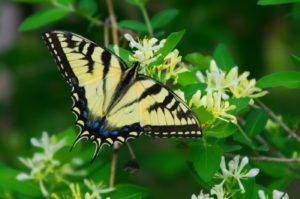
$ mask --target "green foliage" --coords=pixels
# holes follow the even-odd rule
[[[193,108],[193,110],[196,115],[202,123],[208,122],[209,121],[213,119],[213,117],[212,113],[208,111],[203,107],[199,107],[197,108]]]
[[[165,56],[169,54],[176,46],[182,38],[184,34],[185,31],[183,29],[182,31],[171,33],[166,39],[164,46],[157,51],[156,52],[154,56],[161,55],[158,59],[150,64],[149,67],[151,67],[155,65],[158,65],[162,63]]]
[[[257,109],[259,110],[254,110],[249,113],[246,119],[246,121],[245,130],[248,135],[253,138],[254,137],[261,133],[265,127],[266,124],[268,119],[268,115],[267,112],[261,109]]]
[[[232,114],[236,115],[240,113],[245,109],[248,107],[250,100],[250,98],[249,97],[245,97],[243,98],[232,98],[228,100],[230,104],[235,106],[236,108],[232,110],[229,111],[230,114]]]
[[[15,0],[16,2],[29,3],[36,3],[45,4],[49,4],[53,1],[51,0]]]
[[[200,53],[196,52],[195,53],[191,53],[186,55],[185,58],[185,60],[192,64],[192,65],[197,66],[198,69],[200,70],[204,70],[208,69],[210,65],[210,60],[211,62],[212,58],[211,56],[205,56]]]
[[[132,5],[141,6],[145,5],[148,1],[149,0],[128,0],[126,1],[132,4]]]
[[[22,23],[19,28],[22,31],[30,30],[35,29],[39,27],[43,26],[52,22],[57,21],[63,18],[69,14],[69,13],[66,9],[60,8],[51,8],[49,9],[40,11],[26,18]]]
[[[207,86],[205,83],[199,83],[201,84],[197,83],[199,84],[189,84],[181,87],[180,90],[184,92],[185,96],[185,99],[189,102],[194,94],[199,90],[203,92]]]
[[[123,20],[118,23],[118,27],[125,28],[133,30],[142,32],[146,32],[147,30],[147,28],[145,24],[141,22],[134,20]]]
[[[258,80],[257,84],[257,87],[264,88],[274,87],[283,86],[289,88],[299,88],[300,86],[300,72],[292,71],[282,71],[284,72],[279,72],[267,75]]]
[[[97,4],[95,0],[80,0],[79,3],[78,7],[79,11],[82,11],[86,13],[91,16],[95,14],[97,10]]]
[[[228,49],[224,44],[219,44],[216,48],[214,52],[214,58],[216,62],[217,65],[223,70],[228,71],[233,67],[235,66],[233,58]]]
[[[149,191],[146,189],[135,185],[125,184],[121,184],[116,186],[116,191],[113,192],[109,194],[103,194],[103,196],[107,195],[107,197],[114,198],[139,199],[145,198],[149,195]]]
[[[291,59],[296,66],[300,68],[300,58],[294,55],[289,56],[291,57]]]
[[[220,162],[221,161],[222,149],[217,145],[205,145],[203,146],[195,146],[192,151],[192,155],[193,163],[195,169],[200,178],[206,182],[208,182],[215,174],[219,168]]]
[[[275,5],[280,4],[295,3],[300,2],[299,0],[259,0],[257,4],[260,5]]]
[[[195,84],[199,83],[199,79],[197,78],[195,74],[197,70],[194,68],[195,69],[190,69],[189,71],[182,73],[178,75],[178,83],[183,86],[185,86],[191,84]]]
[[[168,24],[178,15],[179,11],[176,9],[167,9],[158,13],[151,18],[150,22],[152,26],[154,29],[163,27]]]
[[[15,192],[18,192],[25,195],[33,197],[39,197],[42,195],[40,191],[39,192],[39,188],[34,182],[30,181],[24,181],[26,182],[18,181],[17,182],[16,177],[19,173],[19,171],[8,167],[4,165],[1,162],[0,167],[0,171],[1,175],[0,182],[0,186],[7,190],[11,190]]]
[[[238,127],[234,124],[229,122],[220,121],[212,128],[207,129],[205,135],[207,136],[219,138],[219,139],[227,137],[233,134],[238,131]]]

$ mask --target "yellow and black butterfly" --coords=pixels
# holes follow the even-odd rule
[[[51,31],[43,34],[43,38],[55,59],[60,71],[66,80],[73,87],[72,94],[74,104],[72,108],[77,117],[76,123],[80,128],[80,132],[74,144],[78,142],[81,138],[87,138],[96,144],[96,150],[93,159],[96,157],[100,149],[103,144],[113,145],[116,142],[123,143],[131,138],[135,138],[142,133],[157,137],[201,137],[201,126],[197,118],[185,102],[166,86],[147,76],[138,73],[138,64],[129,67],[116,55],[106,48],[76,34],[70,32],[60,31]]]

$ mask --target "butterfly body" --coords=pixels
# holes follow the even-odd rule
[[[201,129],[200,124],[197,118],[187,105],[173,92],[169,88],[147,76],[138,73],[139,66],[136,62],[133,67],[129,67],[116,55],[111,52],[106,48],[73,33],[61,31],[52,31],[43,34],[43,38],[52,54],[60,71],[66,80],[72,87],[72,96],[74,103],[72,110],[77,117],[76,123],[81,129],[75,143],[83,138],[87,138],[93,141],[96,145],[95,157],[103,144],[113,145],[116,142],[123,143],[131,138],[135,138],[143,133],[157,137],[201,137]]]

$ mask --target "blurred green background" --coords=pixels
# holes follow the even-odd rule
[[[60,132],[72,126],[75,119],[70,110],[72,103],[70,96],[70,88],[60,74],[48,50],[41,39],[41,32],[52,30],[66,30],[75,32],[99,43],[103,43],[103,28],[91,26],[85,19],[72,15],[67,17],[60,21],[33,31],[21,32],[17,29],[23,19],[40,9],[47,7],[47,5],[37,5],[20,3],[2,0],[0,4],[0,161],[10,166],[22,168],[17,157],[32,154],[32,149],[29,141],[32,136],[40,136],[42,131],[48,131],[51,135]],[[289,54],[300,55],[300,3],[271,6],[259,6],[255,0],[242,1],[238,0],[204,0],[200,1],[190,0],[152,0],[146,5],[150,16],[166,8],[174,8],[179,10],[179,15],[166,27],[159,37],[164,38],[171,32],[185,29],[186,31],[183,39],[177,47],[182,56],[192,52],[200,52],[206,55],[211,55],[217,44],[221,42],[228,46],[241,70],[251,71],[251,77],[258,79],[264,75],[278,71],[295,69],[290,59]],[[184,197],[188,193],[196,193],[199,189],[191,174],[186,175],[188,171],[185,161],[185,155],[175,153],[176,144],[165,140],[143,137],[133,142],[133,146],[140,157],[145,155],[145,160],[140,162],[151,162],[150,168],[144,168],[145,172],[140,173],[133,177],[123,172],[118,173],[117,182],[121,182],[124,178],[140,185],[150,187],[158,193],[167,187],[174,190],[173,196]],[[281,113],[295,119],[296,115],[299,111],[299,104],[300,94],[299,89],[276,88],[268,91],[272,93],[263,99],[276,113]],[[122,0],[114,0],[114,7],[118,20],[127,19],[143,20],[140,11],[135,7]],[[170,171],[168,166],[162,173],[151,172],[151,168],[164,167],[164,165],[158,165],[161,153],[156,154],[162,147],[170,158],[170,164],[177,164],[176,171]],[[104,19],[108,14],[105,2],[98,0],[97,5],[99,17]],[[128,150],[124,146],[122,151],[120,167],[129,159]],[[289,193],[292,198],[296,182],[288,187]],[[170,198],[170,196],[160,194],[160,198]],[[107,150],[107,158],[110,158],[111,150]]]

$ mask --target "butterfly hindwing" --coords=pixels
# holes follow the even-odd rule
[[[121,126],[130,125],[134,123],[138,123],[142,129],[143,132],[151,136],[160,137],[201,137],[201,129],[199,121],[187,105],[173,92],[165,86],[158,82],[144,75],[138,75],[128,91],[124,95],[120,101],[114,107],[107,116],[108,123],[114,126],[114,128]],[[142,132],[131,133],[137,135]]]

